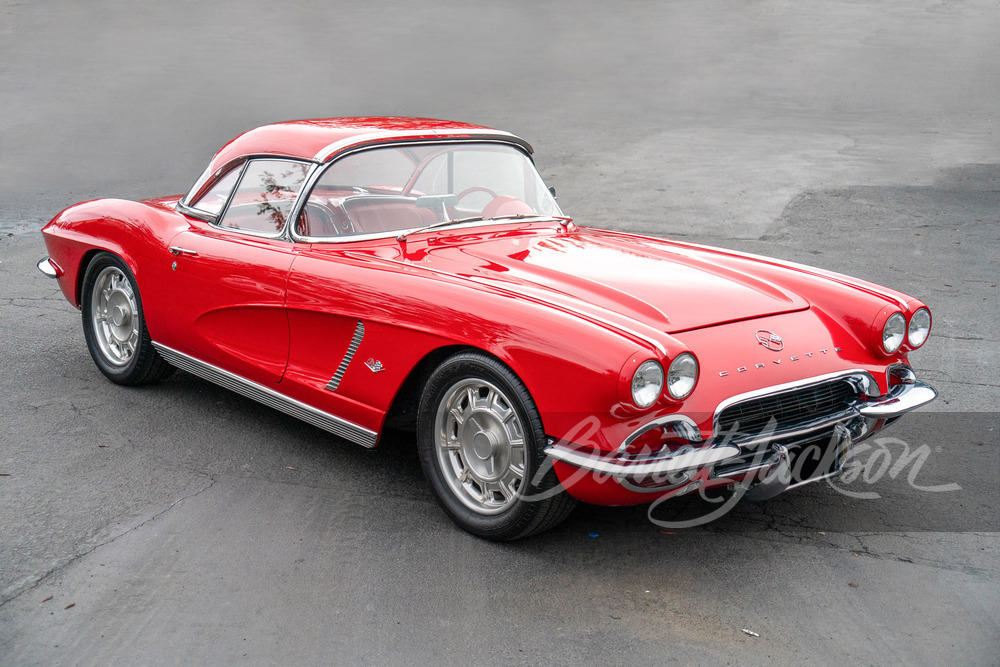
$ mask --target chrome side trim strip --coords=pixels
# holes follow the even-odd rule
[[[358,319],[355,331],[348,348],[343,358],[334,375],[325,387],[329,390],[334,392],[338,387],[347,369],[363,339],[365,330],[364,323]]]
[[[297,418],[333,434],[368,448],[375,447],[378,433],[283,395],[274,390],[202,361],[166,346],[153,342],[154,347],[166,361],[178,368]]]

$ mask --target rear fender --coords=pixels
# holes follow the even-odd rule
[[[186,219],[164,206],[123,200],[99,199],[74,205],[59,213],[41,230],[49,256],[64,270],[58,281],[65,298],[77,308],[81,307],[83,278],[87,266],[98,253],[104,251],[117,255],[127,264],[135,277],[144,303],[147,324],[152,336],[163,316],[163,302],[166,297],[157,287],[163,280],[156,280],[170,270],[169,239],[189,226]]]

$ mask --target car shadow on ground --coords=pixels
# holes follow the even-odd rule
[[[1000,431],[998,415],[990,413],[917,413],[894,425],[888,436],[861,443],[843,478],[804,486],[763,502],[740,501],[720,511],[724,498],[695,493],[651,505],[631,507],[603,507],[581,504],[559,531],[623,536],[639,532],[704,533],[738,533],[772,531],[855,532],[898,531],[995,531],[1000,529],[1000,492],[992,482],[1000,475],[1000,463],[990,454],[998,444],[988,439]],[[157,442],[158,457],[174,457],[178,463],[211,475],[233,475],[317,487],[326,487],[353,495],[375,494],[419,501],[400,506],[399,512],[440,512],[421,472],[413,433],[388,430],[376,448],[368,450],[181,371],[163,383],[139,390],[159,407],[151,419],[169,421],[181,415],[213,436],[214,448],[193,450],[180,443],[165,448]],[[993,469],[993,473],[969,479],[962,471]],[[149,434],[160,432],[154,422],[150,424]],[[720,516],[711,522],[703,520],[714,513]]]

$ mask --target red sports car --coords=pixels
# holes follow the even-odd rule
[[[578,225],[564,215],[533,166],[531,146],[509,133],[457,122],[407,118],[347,118],[286,122],[253,129],[223,147],[186,195],[135,201],[103,199],[69,206],[42,229],[49,254],[38,266],[82,312],[86,342],[98,369],[114,382],[131,385],[159,381],[179,367],[368,448],[374,447],[388,424],[414,429],[422,467],[442,507],[463,528],[490,539],[514,539],[550,528],[566,517],[577,499],[603,505],[638,504],[716,486],[761,499],[839,473],[849,446],[937,396],[908,366],[908,354],[927,340],[932,316],[920,299],[828,271],[737,252]]]

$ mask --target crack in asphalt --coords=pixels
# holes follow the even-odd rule
[[[970,336],[957,336],[944,334],[935,332],[932,336],[936,339],[963,340],[967,341],[988,342],[1000,342],[1000,339],[991,339],[982,337]]]
[[[997,575],[996,570],[968,565],[961,565],[916,556],[912,557],[902,556],[889,549],[880,549],[866,542],[866,538],[874,537],[885,538],[887,532],[836,532],[824,531],[820,527],[811,525],[805,520],[781,514],[763,504],[761,507],[765,520],[758,523],[764,528],[774,532],[784,540],[777,539],[764,533],[756,534],[742,533],[743,537],[763,542],[793,541],[798,545],[826,548],[881,560],[892,561],[975,575]],[[819,539],[815,536],[822,532],[826,536],[841,536],[853,540],[857,546],[853,548],[828,539]],[[902,532],[891,532],[892,537],[912,542],[916,541],[916,536]],[[970,532],[966,534],[981,536],[986,534],[979,532]],[[797,530],[808,531],[809,534],[797,534]]]
[[[178,505],[205,492],[214,486],[217,481],[214,477],[208,476],[210,481],[205,486],[174,501],[167,507],[154,514],[140,523],[119,534],[113,536],[101,542],[82,552],[69,557],[63,562],[51,568],[42,574],[34,581],[25,585],[15,593],[5,598],[0,600],[0,609],[33,590],[51,577],[101,548],[129,535],[169,512]]]

